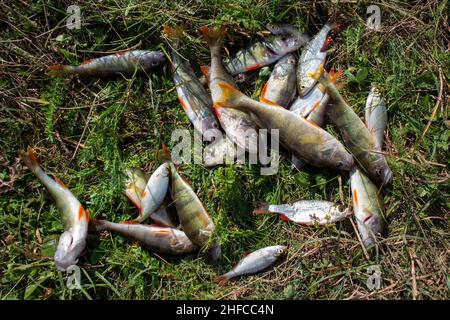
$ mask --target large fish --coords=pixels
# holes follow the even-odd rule
[[[279,217],[283,220],[289,220],[302,225],[324,225],[333,224],[346,218],[351,212],[348,208],[343,210],[338,206],[331,202],[322,200],[303,200],[292,203],[276,205],[271,204],[262,206],[252,212],[255,215],[270,213],[276,213],[282,215]]]
[[[317,79],[326,89],[333,103],[333,107],[327,110],[329,117],[336,125],[346,145],[350,150],[360,166],[363,167],[369,177],[378,183],[384,185],[391,184],[393,176],[384,156],[381,152],[377,150],[377,143],[375,138],[369,130],[341,95],[334,83],[339,75],[335,74],[327,75],[324,71],[322,64],[316,72],[310,74],[313,78]]]
[[[92,223],[95,227],[97,231],[101,231],[106,230],[118,233],[128,238],[139,242],[153,251],[156,251],[161,253],[177,255],[191,253],[199,249],[194,243],[192,243],[183,231],[174,228],[154,226],[155,225],[133,224],[128,224],[116,223],[103,220],[92,219]]]
[[[272,35],[261,40],[244,49],[239,50],[233,57],[224,59],[224,64],[227,71],[233,76],[269,65],[277,61],[288,53],[294,52],[302,46],[306,44],[309,39],[307,36],[299,32],[295,27],[288,25],[268,25],[267,28],[270,31]]]
[[[219,124],[212,110],[212,101],[210,96],[194,72],[189,62],[180,56],[178,52],[183,35],[183,31],[181,27],[173,28],[164,25],[164,33],[167,38],[171,39],[173,48],[171,58],[174,81],[179,101],[183,109],[196,130],[204,136],[206,140],[210,140],[206,131],[219,128]]]
[[[275,246],[271,246],[260,249],[251,253],[244,258],[238,262],[236,266],[232,268],[232,270],[226,273],[221,276],[215,278],[215,280],[220,286],[224,286],[230,279],[243,275],[249,274],[253,274],[264,270],[273,265],[279,258],[285,254],[287,250],[286,246],[277,245]]]
[[[382,234],[384,222],[384,205],[380,195],[380,191],[374,183],[363,173],[359,169],[355,168],[350,175],[350,180],[354,213],[357,223],[357,227],[365,247],[368,247],[376,243],[378,237]]]
[[[253,154],[257,152],[258,138],[256,125],[249,115],[242,111],[217,107],[215,110],[219,120],[228,137],[235,143],[242,148]],[[201,30],[206,41],[210,49],[211,55],[211,66],[208,72],[209,86],[214,104],[221,95],[221,90],[218,84],[222,81],[234,86],[234,82],[231,76],[224,69],[221,58],[221,52],[226,31],[225,27],[218,29],[213,29],[203,26]]]
[[[76,74],[84,76],[109,76],[121,73],[127,75],[131,75],[136,72],[147,73],[159,66],[165,61],[164,53],[160,51],[134,50],[118,53],[98,58],[88,60],[82,63],[78,66],[60,65],[50,66],[48,74],[52,76],[63,76]]]
[[[136,219],[122,222],[123,223],[139,223],[144,221],[149,217],[156,223],[164,226],[173,227],[177,227],[176,223],[169,213],[166,204],[163,202],[167,192],[169,183],[169,170],[167,164],[163,164],[155,171],[147,182],[145,175],[140,169],[130,169],[126,170],[127,177],[125,191],[127,196],[139,210],[139,215]]]
[[[386,127],[387,121],[387,111],[385,102],[382,99],[378,90],[375,84],[373,84],[370,91],[366,101],[365,112],[365,116],[367,127],[374,137],[375,141],[375,147],[378,151],[382,150],[384,131]]]
[[[296,75],[295,71],[296,65],[296,58],[294,54],[288,54],[277,62],[268,80],[263,89],[259,99],[262,102],[275,104],[287,107],[296,95]]]
[[[55,180],[49,177],[40,166],[32,148],[28,147],[28,151],[20,150],[20,156],[26,165],[37,177],[47,189],[54,201],[64,223],[64,231],[60,237],[54,258],[55,264],[58,270],[65,271],[71,266],[76,264],[80,255],[85,248],[89,219],[89,211],[85,210],[79,201],[72,193],[60,180],[55,177]]]
[[[297,71],[297,82],[299,95],[302,97],[309,93],[316,83],[316,80],[308,76],[308,72],[315,72],[320,66],[325,64],[327,53],[325,48],[329,43],[328,33],[336,26],[328,23],[323,26],[323,27],[308,43],[303,50],[299,60]]]
[[[214,223],[195,192],[189,184],[178,172],[173,162],[169,160],[171,179],[171,192],[172,196],[182,228],[186,234],[188,238],[202,250],[209,246],[215,229]],[[163,148],[167,159],[170,159],[170,155],[165,145]]]
[[[353,167],[354,163],[352,156],[348,153],[340,142],[326,131],[315,124],[299,116],[293,116],[291,112],[281,107],[267,104],[251,99],[235,88],[226,83],[219,83],[222,93],[215,105],[232,108],[236,108],[253,114],[263,128],[272,129],[278,129],[281,143],[285,145],[294,155],[308,163],[317,167],[325,167],[345,170],[349,170]]]

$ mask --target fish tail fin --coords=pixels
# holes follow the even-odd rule
[[[205,40],[210,48],[213,47],[221,47],[223,43],[226,34],[227,28],[223,25],[219,28],[217,28],[213,29],[206,26],[201,26],[201,31]]]
[[[24,150],[20,150],[19,154],[20,158],[24,161],[25,165],[32,171],[34,172],[38,169],[40,168],[39,162],[37,159],[33,148],[29,147],[28,148],[26,153]]]
[[[223,276],[218,276],[214,278],[214,282],[216,282],[220,287],[224,287],[228,281],[229,279],[227,277]]]
[[[221,95],[219,99],[213,104],[214,108],[223,107],[234,108],[239,109],[239,104],[241,100],[245,96],[243,93],[233,86],[225,82],[221,81],[218,85],[221,91]]]
[[[176,44],[177,44],[183,39],[184,35],[183,36],[184,31],[184,27],[182,26],[170,27],[166,25],[164,25],[163,28],[163,34],[166,38],[170,39]]]
[[[200,66],[200,69],[203,75],[207,78],[209,78],[210,71],[210,67],[208,66],[202,66],[204,65]]]
[[[335,33],[341,31],[345,26],[346,22],[346,18],[341,14],[337,14],[337,15],[332,16],[328,21],[327,23],[330,28],[330,30],[334,32]]]
[[[171,155],[170,151],[166,145],[164,144],[163,143],[162,148],[163,155],[166,161],[171,161]]]
[[[71,74],[74,68],[73,66],[65,65],[52,65],[54,66],[49,66],[48,69],[47,75],[52,76],[61,76],[59,77],[65,76]]]
[[[269,213],[269,206],[266,204],[261,204],[259,207],[254,210],[253,209],[252,215],[260,215]]]

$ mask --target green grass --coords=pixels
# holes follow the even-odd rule
[[[2,23],[0,54],[0,298],[5,299],[240,299],[344,299],[357,297],[383,299],[449,299],[449,127],[448,115],[450,64],[448,24],[449,1],[423,1],[415,5],[394,1],[380,1],[383,30],[375,33],[364,28],[366,4],[337,4],[323,0],[315,6],[294,1],[202,1],[184,2],[107,0],[101,3],[81,1],[82,30],[68,30],[65,26],[66,8],[72,1],[36,1],[30,6],[11,0],[1,9],[10,12]],[[387,104],[389,119],[385,148],[395,179],[393,185],[382,191],[387,210],[387,235],[381,253],[366,259],[349,220],[327,228],[306,228],[279,220],[274,216],[253,217],[248,214],[258,202],[286,202],[303,198],[339,201],[339,175],[342,179],[345,202],[350,203],[347,173],[306,168],[303,172],[293,172],[287,159],[282,160],[277,176],[260,176],[258,166],[228,166],[206,169],[199,165],[182,165],[180,169],[196,190],[216,223],[222,241],[223,259],[219,267],[210,266],[203,256],[171,257],[156,255],[116,235],[89,235],[87,251],[80,259],[83,290],[66,289],[67,275],[56,271],[52,258],[62,227],[56,208],[42,185],[17,159],[19,150],[29,145],[35,148],[46,171],[58,176],[89,209],[93,216],[118,221],[136,214],[136,210],[122,192],[124,167],[139,166],[151,173],[160,163],[158,152],[163,142],[172,147],[170,136],[173,129],[192,127],[177,100],[168,66],[160,73],[144,77],[101,79],[51,79],[45,75],[46,66],[57,64],[74,64],[106,53],[136,46],[147,49],[168,48],[161,37],[162,24],[184,24],[189,35],[182,52],[195,65],[209,63],[209,52],[199,33],[200,26],[228,23],[230,32],[226,47],[232,52],[258,38],[257,34],[269,22],[292,23],[310,34],[316,33],[329,17],[339,13],[346,15],[346,28],[336,36],[328,64],[344,70],[348,80],[342,92],[359,114],[363,114],[364,103],[372,81],[377,83]],[[272,244],[290,244],[288,258],[269,272],[240,279],[221,289],[212,282],[214,276],[228,269],[247,252]],[[380,265],[383,279],[381,290],[371,291],[366,287],[367,266]],[[245,91],[250,94],[261,88],[265,78],[257,74]],[[430,118],[439,95],[442,99],[435,117]],[[429,129],[423,134],[430,119]]]

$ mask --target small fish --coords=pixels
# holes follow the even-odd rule
[[[100,220],[92,219],[92,223],[95,227],[97,231],[101,231],[106,230],[118,233],[128,238],[139,242],[151,250],[166,254],[178,255],[190,253],[197,251],[198,247],[192,243],[183,231],[173,228],[139,224],[126,224],[110,222],[105,220]]]
[[[315,72],[320,66],[325,64],[327,53],[324,49],[330,42],[328,35],[331,30],[338,25],[326,23],[323,27],[312,39],[303,50],[299,60],[297,71],[297,82],[299,95],[302,97],[309,93],[316,83],[316,80],[308,76],[308,72]]]
[[[239,261],[235,267],[230,271],[221,276],[215,278],[215,282],[218,282],[219,286],[224,286],[232,278],[248,274],[253,274],[264,270],[273,265],[279,258],[285,254],[287,250],[286,246],[277,245],[275,246],[271,246],[260,249],[251,253],[244,258]]]
[[[173,162],[169,160],[171,178],[171,192],[178,216],[183,229],[187,236],[191,241],[202,249],[206,248],[208,246],[215,229],[214,223],[207,212],[202,203],[190,185],[178,172]],[[167,159],[170,159],[170,154],[166,146],[162,146]]]
[[[232,163],[236,157],[238,163],[245,155],[245,149],[238,147],[226,136],[206,146],[204,150],[203,163],[206,167],[211,167],[216,166],[222,164]]]
[[[215,111],[223,129],[232,141],[242,148],[253,154],[257,153],[258,137],[257,130],[257,126],[249,115],[242,111],[223,108],[216,106]],[[218,29],[213,29],[203,26],[201,30],[211,52],[211,66],[208,72],[209,86],[214,104],[221,95],[221,90],[217,83],[222,81],[234,86],[236,86],[231,76],[224,69],[221,58],[221,52],[224,38],[226,34],[226,28],[222,27]]]
[[[370,92],[367,98],[366,102],[365,111],[365,115],[366,123],[367,127],[374,137],[375,141],[375,146],[376,150],[381,151],[383,144],[384,131],[386,127],[387,121],[387,111],[385,102],[383,101],[377,88],[375,84],[373,84]]]
[[[177,50],[180,48],[181,39],[183,38],[183,29],[180,27],[172,28],[164,26],[164,33],[167,38],[171,40],[173,49],[172,52],[172,64],[173,76],[179,101],[183,109],[196,130],[206,137],[205,133],[209,130],[219,128],[219,124],[212,108],[212,101],[210,96],[194,72],[189,62],[180,56]]]
[[[344,147],[337,139],[314,123],[299,116],[297,117],[293,116],[291,112],[279,106],[271,105],[256,101],[250,98],[235,88],[226,83],[222,82],[219,84],[222,94],[215,105],[231,108],[235,108],[246,111],[254,115],[258,120],[261,127],[269,129],[279,129],[279,135],[281,143],[285,145],[293,154],[308,163],[317,167],[327,167],[345,170],[349,170],[354,166],[354,161],[351,155],[346,151]]]
[[[350,174],[350,180],[354,213],[357,223],[357,227],[365,247],[368,247],[376,243],[377,239],[383,232],[384,218],[384,205],[378,189],[365,174],[363,174],[360,170],[355,168]]]
[[[233,76],[260,68],[274,63],[287,54],[295,51],[299,48],[307,43],[308,37],[298,31],[295,27],[288,25],[268,25],[267,28],[271,33],[271,37],[266,37],[246,48],[238,51],[233,57],[224,59],[224,65],[227,71]]]
[[[88,60],[82,63],[78,66],[60,65],[50,66],[48,74],[52,76],[64,76],[76,74],[84,76],[108,76],[120,73],[128,75],[137,71],[146,73],[159,66],[165,61],[164,53],[160,51],[132,50]]]
[[[270,205],[264,205],[253,211],[253,215],[257,215],[269,213],[276,213],[281,215],[280,219],[285,220],[289,220],[302,225],[324,225],[333,224],[346,218],[351,212],[348,208],[343,210],[339,206],[329,201],[317,200],[303,200],[292,203],[276,205],[268,204]]]
[[[71,266],[76,264],[80,255],[85,248],[89,219],[89,211],[85,210],[79,201],[72,193],[58,178],[52,179],[43,171],[38,162],[33,149],[29,146],[27,152],[20,150],[20,156],[26,166],[31,170],[47,189],[54,201],[64,223],[64,231],[60,237],[54,258],[56,267],[60,271],[65,271]]]
[[[162,204],[166,196],[169,184],[169,163],[164,163],[158,167],[149,179],[142,193],[133,195],[133,198],[129,198],[136,206],[139,211],[139,215],[136,219],[129,221],[123,221],[123,223],[140,223],[144,221],[156,211]],[[139,180],[139,176],[135,175],[134,178]],[[142,184],[142,180],[136,184]],[[141,198],[137,202],[135,198]],[[132,191],[126,191],[127,194]],[[135,191],[139,192],[142,190],[137,190]]]
[[[362,167],[371,179],[381,185],[387,185],[391,183],[393,178],[393,174],[388,165],[385,156],[377,150],[377,144],[373,135],[341,95],[334,83],[341,74],[332,72],[329,76],[325,71],[322,64],[316,72],[310,74],[313,78],[317,79],[326,89],[333,103],[333,108],[328,109],[329,118],[335,123],[346,145],[356,159],[358,164]]]
[[[142,208],[142,202],[147,185],[147,180],[144,173],[140,169],[135,168],[131,169],[127,169],[126,172],[127,176],[125,192],[127,196],[138,209],[141,214],[139,217],[133,220],[126,221],[122,221],[122,223],[138,223],[143,222],[146,218],[143,217],[142,213],[150,210],[147,203],[145,207],[145,211]],[[178,225],[168,210],[168,205],[163,202],[158,208],[149,215],[152,220],[153,221],[163,226],[171,227],[175,227]],[[169,179],[165,179],[163,175],[159,177],[163,185],[155,185],[161,193],[165,187],[167,193]],[[160,195],[155,194],[153,199],[157,199],[158,203]],[[155,184],[154,180],[153,184]]]
[[[294,54],[289,54],[280,59],[274,67],[269,79],[263,89],[259,101],[267,103],[280,105],[286,108],[293,99],[296,93],[296,75],[295,71],[296,67],[296,58]]]

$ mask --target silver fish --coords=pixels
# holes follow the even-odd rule
[[[269,78],[262,91],[260,98],[260,102],[271,103],[287,107],[294,97],[296,93],[296,74],[295,72],[297,59],[294,54],[288,54],[277,62]]]
[[[126,224],[110,222],[105,220],[98,220],[92,219],[92,223],[95,227],[97,231],[101,231],[106,230],[116,232],[126,237],[137,241],[144,245],[150,249],[161,253],[172,254],[176,255],[190,253],[198,250],[198,247],[191,242],[184,232],[177,229],[150,225],[136,224]]]
[[[55,254],[54,259],[56,267],[59,271],[66,271],[71,265],[76,265],[79,256],[85,248],[89,219],[89,211],[84,209],[80,202],[64,184],[54,176],[55,180],[49,177],[40,166],[33,150],[30,146],[27,151],[21,150],[19,155],[28,168],[31,170],[47,189],[53,199],[62,219],[64,226],[64,231],[60,237],[58,245]]]
[[[273,205],[271,204],[263,206],[253,211],[254,216],[255,215],[270,213],[276,213],[281,215],[279,219],[288,220],[304,225],[324,225],[333,224],[346,218],[351,212],[348,208],[343,210],[337,205],[331,202],[322,200],[302,200],[293,203],[287,204]]]
[[[382,233],[384,224],[384,205],[378,189],[375,184],[373,184],[369,178],[358,169],[353,169],[350,175],[350,181],[352,194],[353,208],[357,224],[357,227],[366,248],[376,243],[377,239]]]
[[[274,264],[279,258],[285,254],[287,250],[286,246],[277,245],[275,246],[271,246],[260,249],[251,253],[241,260],[238,263],[232,270],[219,277],[216,277],[215,281],[221,286],[223,286],[232,278],[248,274],[253,274],[266,269]]]
[[[120,73],[128,75],[137,71],[140,72],[148,72],[152,69],[157,67],[165,61],[165,56],[163,52],[159,51],[135,50],[118,53],[98,58],[88,60],[82,63],[78,66],[60,65],[50,66],[48,74],[52,76],[63,76],[75,74],[86,76],[107,76]]]
[[[365,117],[367,126],[369,130],[375,138],[375,147],[378,151],[382,151],[384,132],[387,122],[387,111],[385,102],[383,101],[377,88],[374,83],[368,96],[366,101],[365,112]]]
[[[308,76],[308,72],[313,72],[317,70],[319,66],[325,63],[327,52],[323,50],[324,46],[326,45],[328,34],[335,26],[327,23],[323,27],[313,38],[306,46],[302,53],[300,57],[298,66],[297,71],[297,76],[298,92],[301,97],[305,96],[313,87],[316,83],[318,81]]]

